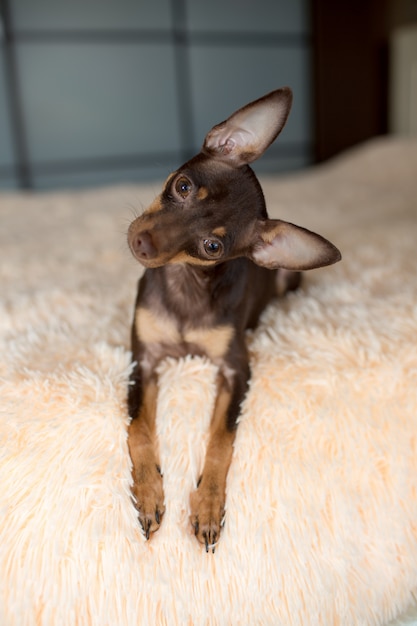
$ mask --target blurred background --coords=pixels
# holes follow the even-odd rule
[[[386,132],[417,133],[417,0],[233,0],[0,0],[0,187],[11,189],[48,189],[161,179],[199,149],[207,131],[241,106],[275,88],[288,84],[294,91],[294,108],[279,141],[274,144],[256,167],[260,172],[286,172],[319,162],[369,138]]]

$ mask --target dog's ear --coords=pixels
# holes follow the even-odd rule
[[[272,92],[261,98],[245,106],[237,111],[225,121],[215,126],[206,136],[202,151],[210,156],[227,162],[235,166],[247,164],[259,158],[268,147],[276,138],[283,128],[290,112],[292,101],[292,92],[290,88],[285,87]]]
[[[254,262],[259,265],[270,269],[307,270],[333,264],[341,259],[341,255],[338,249],[331,243],[321,236],[306,229],[281,220],[259,220],[257,231],[252,247],[246,255]]]

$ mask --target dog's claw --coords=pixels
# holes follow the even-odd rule
[[[206,553],[210,552],[214,553],[220,537],[225,518],[224,494],[222,490],[218,490],[218,492],[213,494],[201,481],[200,485],[190,496],[190,508],[191,512],[190,519],[196,538],[205,548]]]
[[[146,540],[149,540],[151,536],[159,527],[162,520],[163,514],[163,510],[162,512],[156,508],[154,517],[150,516],[144,516],[142,517],[139,513],[139,522]]]
[[[213,554],[215,553],[215,549],[217,544],[216,538],[217,540],[217,533],[213,530],[212,533],[208,532],[204,532],[203,535],[205,546],[206,553],[208,553],[211,549]]]
[[[209,551],[209,542],[207,533],[203,533],[203,536],[205,541],[205,545],[206,553],[210,552]]]
[[[134,482],[132,487],[133,501],[138,514],[138,520],[142,528],[144,535],[148,541],[153,533],[159,529],[165,511],[162,478],[158,470],[158,465],[151,466],[152,470],[150,472],[146,466],[140,468],[142,472],[146,476],[146,480]]]
[[[139,520],[144,533],[147,540],[149,540],[150,536],[150,533],[152,522],[150,519],[147,519],[143,521],[141,519]]]

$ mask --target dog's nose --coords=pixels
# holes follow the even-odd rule
[[[146,260],[154,258],[157,254],[157,250],[154,245],[152,239],[151,235],[148,231],[145,231],[134,234],[129,243],[132,251],[135,257],[139,260]]]

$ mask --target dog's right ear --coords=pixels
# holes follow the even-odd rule
[[[283,128],[290,112],[292,101],[292,92],[290,88],[285,87],[272,92],[261,98],[245,106],[237,111],[225,121],[215,126],[206,136],[202,151],[212,157],[229,163],[237,167],[247,164],[259,158],[263,153],[276,138]]]

